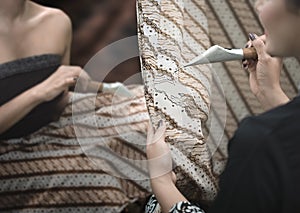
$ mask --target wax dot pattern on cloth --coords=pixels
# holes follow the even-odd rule
[[[160,119],[165,120],[167,127],[166,140],[171,146],[172,155],[176,164],[177,181],[177,185],[184,195],[190,200],[201,202],[211,202],[214,198],[218,189],[218,174],[214,173],[215,170],[222,171],[224,164],[212,163],[212,155],[206,142],[206,138],[203,129],[203,127],[209,116],[211,101],[210,96],[211,92],[212,72],[209,65],[204,65],[193,67],[183,68],[183,64],[200,54],[211,45],[208,35],[208,29],[205,11],[205,1],[199,0],[195,1],[181,0],[137,0],[139,46],[141,57],[142,73],[145,86],[145,96],[148,109],[152,123],[156,126]],[[214,166],[221,167],[216,169]]]

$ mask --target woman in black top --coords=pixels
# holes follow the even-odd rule
[[[1,49],[0,58],[1,71],[0,78],[0,89],[1,93],[0,104],[0,139],[7,138],[21,137],[35,131],[60,116],[61,112],[67,104],[69,97],[68,88],[75,85],[80,74],[81,75],[82,91],[86,90],[90,78],[80,67],[74,66],[69,66],[71,41],[72,35],[71,22],[68,16],[60,10],[41,6],[31,1],[24,0],[12,1],[2,0],[0,7],[0,45]],[[42,60],[46,62],[39,62],[41,66],[35,70],[35,62]],[[59,57],[58,61],[61,62],[61,66],[55,66],[54,61]],[[44,68],[45,63],[54,64],[50,67]],[[41,115],[46,117],[41,122]]]
[[[116,153],[120,154],[118,147],[122,146],[122,156],[142,156],[141,148],[135,148],[130,144],[139,144],[144,137],[145,127],[148,120],[148,115],[145,111],[145,106],[142,86],[133,85],[128,88],[134,97],[134,106],[131,97],[122,96],[119,89],[126,88],[120,83],[103,83],[99,86],[104,93],[95,94],[94,88],[90,87],[90,77],[82,68],[70,65],[70,53],[72,33],[71,22],[69,18],[63,11],[43,6],[28,0],[0,0],[0,7],[0,184],[0,212],[121,212],[125,206],[136,199],[144,197],[147,192],[148,184],[144,182],[134,183],[130,180],[124,180],[119,176],[114,176],[109,170],[115,171],[118,166],[122,167],[125,175],[140,174],[140,168],[118,161],[117,166],[111,167],[105,162],[102,152],[94,153],[95,148],[108,144],[116,144]],[[75,92],[69,91],[69,87],[76,86]],[[135,137],[125,138],[132,133]],[[91,150],[94,154],[86,154]],[[118,175],[124,175],[118,171]],[[117,90],[117,94],[112,94]]]
[[[300,0],[269,0],[260,9],[260,18],[265,30],[265,35],[260,37],[250,33],[248,46],[254,46],[258,53],[258,61],[243,61],[244,68],[249,71],[249,80],[251,89],[261,103],[268,111],[262,115],[250,117],[243,120],[235,134],[229,143],[229,159],[225,170],[220,179],[220,191],[215,201],[208,212],[213,213],[235,212],[242,213],[300,212],[300,134],[300,96],[290,101],[281,89],[279,81],[282,64],[282,60],[274,57],[294,56],[299,58],[300,54]],[[176,188],[172,172],[165,172],[164,175],[152,177],[151,182],[153,191],[164,212],[203,212],[200,207],[189,203],[186,199]],[[171,171],[170,157],[168,158],[169,149],[164,140],[165,125],[162,123],[155,133],[149,128],[147,155],[149,159],[165,156],[159,160],[155,160],[156,166],[149,163],[150,174],[156,173],[157,165],[160,165],[160,171]],[[151,212],[149,204],[146,211]]]
[[[91,92],[96,92],[90,89],[90,83],[91,79],[87,73],[80,67],[70,65],[70,53],[72,37],[72,24],[70,19],[63,11],[56,9],[43,6],[28,0],[18,0],[14,1],[6,0],[2,0],[0,6],[0,87],[0,139],[19,138],[30,134],[58,119],[65,108],[70,98],[69,87],[74,87],[76,84],[76,91],[84,93]],[[112,93],[122,85],[116,84],[99,83],[99,89]]]

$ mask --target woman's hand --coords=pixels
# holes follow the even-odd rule
[[[159,203],[163,212],[168,212],[176,203],[187,200],[180,192],[175,186],[176,178],[175,174],[172,171],[172,161],[171,152],[169,146],[165,142],[165,136],[166,126],[164,122],[160,121],[158,127],[157,131],[155,133],[150,122],[148,127],[147,146],[147,150],[148,166],[150,174],[151,181],[151,185],[153,192]]]
[[[164,122],[160,120],[157,131],[156,130],[155,134],[152,126],[150,122],[148,127],[147,144],[147,150],[148,166],[150,174],[151,182],[156,181],[168,183],[175,183],[176,179],[175,175],[172,171],[172,159],[171,152],[169,146],[165,141],[165,136],[166,126]]]
[[[77,66],[67,66],[63,65],[58,68],[53,74],[41,83],[36,86],[34,88],[37,94],[39,94],[40,98],[44,101],[49,101],[53,99],[58,95],[64,91],[67,91],[68,89],[76,84],[76,91],[78,87],[78,90],[85,92],[87,88],[90,81],[90,78],[86,72],[81,68]]]
[[[246,47],[252,47],[252,46],[256,49],[258,56],[258,60],[244,60],[243,63],[244,68],[249,71],[249,81],[251,90],[261,103],[265,109],[269,109],[285,103],[289,101],[288,97],[284,93],[281,88],[280,83],[280,75],[282,68],[283,63],[281,58],[271,57],[266,51],[265,43],[266,39],[265,35],[258,37],[256,35],[252,34],[250,41],[247,43]]]

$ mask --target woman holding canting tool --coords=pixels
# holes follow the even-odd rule
[[[275,57],[284,57],[291,56],[300,57],[300,44],[299,40],[300,30],[299,26],[300,20],[300,0],[270,0],[260,10],[260,19],[266,31],[264,36],[259,37],[252,33],[248,34],[250,39],[246,47],[254,47],[257,53],[257,59],[242,60],[244,68],[249,71],[249,80],[251,89],[267,111],[259,116],[255,116],[244,119],[229,144],[229,160],[220,180],[220,191],[213,205],[208,211],[213,213],[234,212],[253,213],[300,212],[300,185],[298,180],[300,173],[300,156],[299,152],[300,146],[300,138],[299,134],[300,128],[300,96],[290,101],[282,90],[279,82],[282,60]],[[153,191],[164,212],[204,212],[201,208],[188,202],[175,186],[169,149],[164,140],[165,124],[161,122],[155,134],[150,124],[149,130],[147,154],[149,159],[155,159],[156,163],[160,159],[160,171],[170,171],[158,176],[156,168],[149,163],[150,173],[155,174],[151,181]],[[151,202],[148,203],[147,212],[151,212]],[[152,197],[153,204],[156,198]],[[209,62],[213,62],[210,57]]]

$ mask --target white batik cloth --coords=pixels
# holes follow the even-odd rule
[[[176,164],[177,186],[186,197],[193,202],[210,203],[216,196],[218,189],[218,176],[223,169],[225,162],[224,158],[217,159],[212,162],[212,154],[206,141],[205,135],[208,131],[204,129],[205,123],[207,121],[210,109],[210,97],[212,77],[212,72],[209,65],[204,65],[186,68],[182,68],[183,64],[189,61],[201,53],[210,46],[207,22],[205,14],[205,4],[204,0],[138,0],[137,6],[138,16],[138,31],[142,70],[145,87],[146,102],[152,123],[156,125],[160,119],[164,119],[167,125],[167,133],[166,141],[170,143],[173,157]]]

